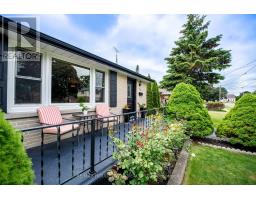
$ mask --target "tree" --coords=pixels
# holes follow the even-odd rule
[[[241,92],[236,98],[236,102],[237,101],[245,94],[250,94],[252,92],[247,91],[243,91],[245,92]]]
[[[199,93],[193,85],[181,83],[176,85],[176,86],[172,92],[172,94],[169,99],[168,104],[168,111],[169,115],[172,119],[185,120],[186,124],[186,134],[197,137],[203,137],[209,135],[213,132],[213,124],[207,110],[204,106],[203,101],[201,98]]]
[[[152,97],[153,99],[152,95],[152,91],[151,82],[147,84],[147,109],[150,109],[148,110],[153,109],[153,101]]]
[[[217,135],[221,137],[226,137],[230,138],[230,142],[234,144],[240,144],[244,146],[251,147],[256,147],[256,94],[246,93],[237,101],[235,105],[225,117],[223,120],[219,125],[217,131]]]
[[[156,81],[152,82],[154,83],[150,83],[152,84],[151,88],[152,86],[152,103],[154,108],[159,108],[160,106],[160,94],[158,85]]]
[[[203,90],[202,94],[202,98],[207,101],[219,101],[219,96],[222,99],[226,98],[226,97],[228,93],[227,89],[223,87],[219,88],[219,87],[208,86]]]
[[[159,108],[160,106],[160,95],[159,88],[156,81],[152,81],[154,82],[148,83],[147,88],[147,107],[148,109]]]
[[[4,114],[0,111],[0,125],[1,123],[0,130],[0,184],[17,184],[15,185],[22,184],[32,184],[34,179],[34,174],[32,168],[32,164],[30,159],[27,155],[21,141],[21,133],[14,129],[10,123],[4,119]]]
[[[216,71],[221,70],[230,67],[231,57],[230,50],[225,50],[219,47],[222,36],[221,34],[211,38],[208,38],[208,29],[210,21],[205,22],[205,16],[195,15],[187,15],[187,22],[183,26],[181,32],[181,37],[175,42],[176,46],[172,50],[170,54],[166,59],[168,67],[166,75],[164,75],[163,79],[160,83],[162,88],[165,88],[171,91],[177,84],[182,82],[194,85],[198,90],[202,94],[207,91],[206,88],[214,84],[218,83],[225,78]]]

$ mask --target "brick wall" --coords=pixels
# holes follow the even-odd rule
[[[35,127],[40,126],[40,124],[37,116],[30,116],[32,117],[20,118],[15,118],[7,119],[15,128],[20,129]],[[38,129],[38,131],[34,131],[26,132],[23,134],[23,142],[26,149],[42,145],[41,144],[41,133]],[[56,135],[51,135],[45,134],[44,137],[44,142],[45,144],[53,142],[55,142],[57,139]],[[71,114],[62,114],[63,118],[76,120],[73,118]],[[66,138],[71,137],[72,133],[67,133],[61,137],[61,139],[65,139]],[[76,135],[76,132],[73,133]]]
[[[136,96],[137,102],[138,103],[141,104],[145,104],[146,106],[147,89],[147,83],[143,82],[141,82],[137,81],[137,92]],[[144,94],[141,96],[139,96],[140,91],[142,93]],[[137,109],[138,111],[139,109],[139,107],[137,103]]]

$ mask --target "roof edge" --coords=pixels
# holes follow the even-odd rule
[[[39,35],[40,41],[44,42],[67,51],[71,52],[98,62],[108,65],[113,68],[117,70],[123,71],[134,76],[144,79],[148,81],[153,81],[153,79],[138,73],[134,71],[120,65],[106,59],[84,50],[80,48],[63,41],[51,36],[31,28],[27,34],[30,38],[37,39],[38,34]],[[28,28],[27,27],[8,18],[4,17],[0,15],[0,27],[5,27],[12,28],[12,27],[7,25],[10,22],[17,24],[18,30],[20,29],[22,30],[26,28]],[[16,28],[17,27],[13,27],[14,29],[11,31],[16,31]]]

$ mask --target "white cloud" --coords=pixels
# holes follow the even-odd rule
[[[115,57],[113,46],[115,46],[120,50],[119,59],[119,63],[124,66],[133,70],[138,63],[141,71],[146,76],[149,72],[153,78],[159,82],[165,73],[167,66],[164,58],[168,56],[172,47],[174,47],[174,41],[178,38],[181,27],[185,22],[185,15],[118,15],[115,23],[111,26],[103,33],[96,33],[82,27],[74,25],[68,16],[64,15],[41,15],[41,31],[45,32],[60,39],[65,41],[110,60],[114,61]],[[246,75],[240,76],[248,67],[240,70],[234,71],[234,69],[238,68],[255,59],[256,40],[251,40],[252,29],[255,29],[256,24],[247,23],[238,16],[230,15],[210,15],[206,18],[212,21],[208,31],[210,36],[219,34],[223,34],[223,38],[221,42],[221,47],[232,50],[232,67],[224,71],[226,78],[221,84],[228,88],[231,93],[237,94],[243,90],[249,90],[256,89],[251,83],[243,89],[242,86],[246,85],[247,80],[256,77],[256,68]]]

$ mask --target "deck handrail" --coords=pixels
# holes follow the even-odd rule
[[[165,113],[165,107],[158,108],[136,111],[129,112],[106,117],[97,117],[97,115],[90,115],[90,119],[71,120],[71,121],[53,125],[44,125],[27,128],[20,129],[22,136],[25,132],[34,131],[39,131],[40,129],[41,135],[40,156],[41,180],[41,184],[45,184],[44,177],[45,172],[44,167],[44,156],[45,147],[44,134],[44,129],[56,127],[58,132],[55,134],[57,138],[57,151],[58,173],[58,184],[64,184],[77,177],[81,174],[89,170],[89,175],[94,175],[97,173],[94,167],[99,164],[112,156],[113,155],[108,155],[109,151],[109,136],[108,134],[110,130],[110,122],[109,118],[115,118],[113,126],[117,126],[116,134],[119,134],[120,138],[120,127],[121,123],[125,124],[124,125],[124,141],[127,139],[126,133],[125,134],[126,128],[129,134],[130,125],[135,121],[139,123],[139,121],[136,121],[142,119],[142,112],[145,118],[143,122],[143,129],[148,127],[152,123],[152,119],[151,115],[158,113],[153,111],[161,111],[161,108]],[[67,125],[73,125],[71,130],[72,134],[71,141],[72,139],[72,176],[66,180],[61,181],[61,173],[62,175],[61,166],[61,127]],[[79,129],[77,133],[78,140],[79,138],[79,133],[83,139],[83,145],[82,149],[83,151],[82,155],[83,165],[83,170],[76,174],[74,172],[75,167],[74,166],[74,147],[75,149],[74,140],[74,124],[79,124]],[[89,137],[90,143],[90,167],[85,168],[85,126],[87,126],[88,133],[90,133]],[[104,136],[107,142],[106,150],[107,154],[104,158],[101,159],[101,155],[102,147],[101,140],[103,140],[103,133],[105,128],[107,133],[106,136]],[[95,153],[96,143],[95,134],[101,131],[101,135],[99,138],[99,154],[99,161],[95,162]],[[125,122],[125,116],[128,116],[128,122]],[[100,124],[100,128],[96,129],[96,125]],[[106,123],[108,127],[104,128],[104,123]],[[82,135],[80,132],[80,127],[82,127]],[[123,121],[121,122],[121,117],[123,117]],[[114,144],[113,149],[112,153],[113,153],[114,149]]]

